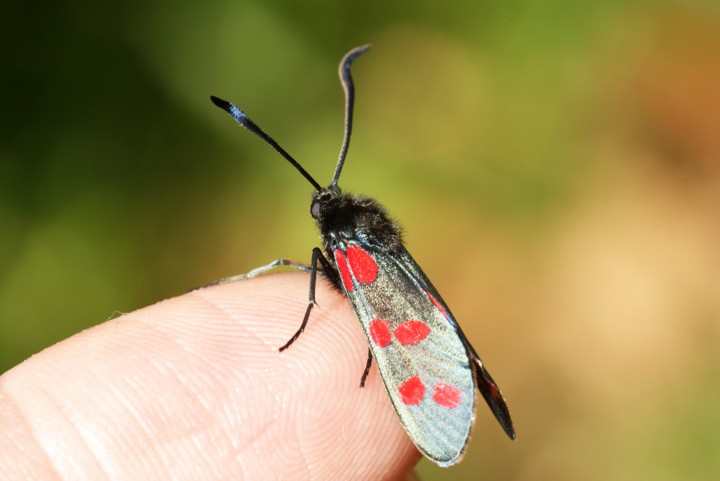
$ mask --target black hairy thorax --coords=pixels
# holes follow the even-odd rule
[[[331,186],[313,193],[310,211],[318,226],[328,257],[332,260],[334,250],[338,248],[345,248],[348,242],[352,241],[390,253],[396,252],[402,248],[402,231],[399,225],[390,217],[385,208],[372,198],[345,193],[335,186]]]

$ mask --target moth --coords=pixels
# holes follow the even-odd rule
[[[401,423],[420,452],[443,468],[460,462],[467,447],[475,417],[476,390],[480,392],[507,435],[515,440],[515,433],[509,411],[501,392],[439,293],[404,246],[400,229],[380,203],[374,199],[344,192],[338,184],[351,138],[354,103],[354,85],[350,69],[352,62],[370,47],[366,45],[349,51],[340,62],[339,75],[345,94],[345,131],[338,161],[330,185],[324,188],[291,156],[234,104],[211,95],[211,101],[232,116],[235,121],[270,145],[304,176],[314,188],[309,211],[317,225],[322,239],[322,249],[314,247],[309,265],[296,263],[287,259],[280,259],[245,274],[220,280],[216,283],[257,276],[284,264],[310,273],[309,302],[299,329],[279,351],[285,351],[303,333],[315,303],[316,280],[319,273],[349,299],[369,342],[368,360],[360,382],[362,388],[374,358],[384,384]]]

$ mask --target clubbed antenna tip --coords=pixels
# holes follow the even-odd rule
[[[275,149],[279,153],[307,179],[316,190],[321,190],[322,188],[314,179],[310,174],[306,172],[302,166],[289,154],[271,137],[267,134],[256,124],[239,108],[235,104],[211,95],[210,99],[213,104],[227,112],[235,121],[243,127],[259,137]]]

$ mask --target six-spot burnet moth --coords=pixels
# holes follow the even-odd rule
[[[404,247],[399,226],[393,222],[383,207],[373,199],[342,192],[338,184],[351,136],[354,100],[354,87],[350,71],[352,61],[368,49],[368,45],[350,50],[339,65],[340,79],[345,92],[345,133],[337,165],[330,185],[324,188],[295,160],[235,105],[213,96],[212,102],[227,112],[241,125],[267,142],[297,169],[314,187],[310,209],[321,234],[324,250],[314,247],[309,265],[295,263],[287,259],[280,259],[245,274],[220,280],[216,283],[257,276],[280,265],[291,266],[310,273],[309,303],[299,329],[279,351],[283,351],[296,341],[305,328],[315,301],[316,276],[319,272],[350,300],[369,342],[368,360],[361,379],[362,387],[374,358],[389,396],[402,424],[417,447],[427,457],[444,468],[460,461],[467,446],[474,420],[477,388],[509,437],[515,440],[515,433],[508,409],[500,391],[440,295]]]

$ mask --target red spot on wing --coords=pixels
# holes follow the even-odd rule
[[[403,403],[407,405],[416,405],[420,403],[424,396],[426,388],[418,376],[413,376],[404,382],[398,389]]]
[[[340,249],[336,249],[334,252],[336,264],[339,270],[343,284],[348,292],[351,292],[353,289],[352,279],[350,274],[346,257]]]
[[[424,322],[417,320],[410,320],[400,324],[394,331],[394,335],[399,342],[404,345],[413,345],[418,343],[427,337],[431,331],[429,326]]]
[[[451,385],[443,383],[439,383],[435,385],[433,396],[433,400],[438,404],[448,408],[455,408],[460,405],[462,394],[461,390]]]
[[[389,325],[388,321],[380,319],[374,319],[370,324],[369,329],[370,335],[374,343],[381,347],[385,347],[391,343],[391,334],[389,329]]]
[[[361,248],[355,245],[351,245],[346,249],[348,262],[357,281],[364,284],[368,284],[376,280],[377,276],[378,268],[377,264],[370,254]]]
[[[429,292],[426,289],[425,292],[428,297],[434,306],[440,311],[442,315],[447,317],[448,315],[447,311],[443,305]]]

